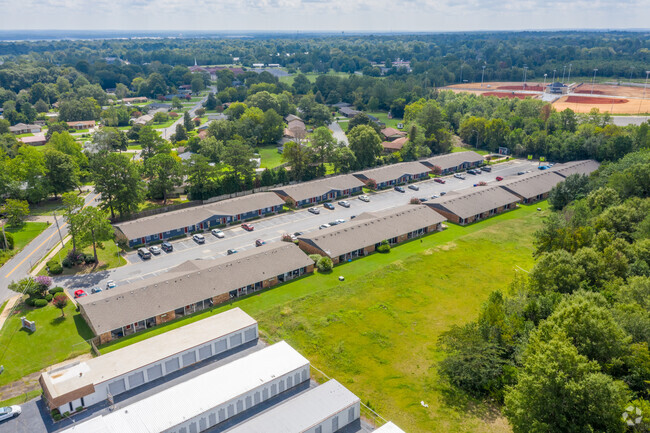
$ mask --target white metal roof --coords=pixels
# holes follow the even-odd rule
[[[229,433],[295,433],[304,432],[325,421],[334,415],[359,402],[359,398],[334,379],[326,383],[274,407],[258,416],[227,431]]]
[[[224,312],[192,323],[95,358],[86,361],[73,363],[43,373],[43,379],[41,383],[47,388],[52,398],[72,392],[83,388],[90,384],[96,385],[123,375],[129,372],[169,357],[175,354],[201,345],[258,323],[238,307]]]
[[[389,422],[374,431],[376,433],[405,433],[404,431],[391,422]]]
[[[96,428],[98,421],[92,420],[87,429],[84,422],[63,432],[68,433],[159,433],[165,431],[263,385],[281,376],[308,365],[309,361],[292,348],[283,341],[179,384],[100,418],[103,429]]]

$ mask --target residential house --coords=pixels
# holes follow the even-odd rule
[[[25,144],[35,146],[45,145],[47,141],[45,136],[41,135],[37,136],[31,136],[19,138],[19,142],[20,141]]]
[[[13,134],[17,135],[31,133],[38,133],[42,131],[41,125],[31,124],[19,123],[9,127],[9,131]]]
[[[146,97],[132,97],[128,98],[124,98],[123,97],[122,102],[126,104],[139,103],[143,103],[148,101],[148,98]]]
[[[133,121],[134,126],[135,125],[145,125],[149,124],[153,122],[154,115],[152,114],[147,114],[139,117]]]
[[[163,110],[167,112],[167,111],[171,110],[172,106],[170,104],[155,102],[153,102],[143,107],[143,109],[147,111],[148,113],[151,112],[158,110]]]
[[[392,141],[385,141],[381,143],[384,152],[387,153],[399,152],[408,141],[408,137],[402,137],[396,139]]]
[[[346,117],[351,118],[360,113],[362,112],[353,109],[349,107],[342,107],[344,108],[340,108],[339,111],[342,115]]]
[[[114,225],[118,232],[118,236],[122,236],[127,239],[130,247],[180,236],[194,232],[208,229],[212,227],[238,223],[253,218],[261,217],[276,213],[282,209],[285,202],[272,192],[262,192],[224,200],[198,206],[158,214],[120,223]]]
[[[389,127],[380,130],[381,133],[388,141],[392,141],[400,138],[407,137],[408,133],[404,131],[401,131],[397,129]]]
[[[448,194],[442,197],[425,202],[425,204],[448,219],[448,220],[461,225],[466,225],[515,208],[521,200],[519,197],[498,186],[492,187],[478,187],[460,192]]]
[[[361,193],[364,183],[352,175],[340,175],[292,185],[286,185],[272,190],[284,201],[290,199],[294,201],[297,207],[300,207],[342,198]]]
[[[429,168],[416,161],[405,162],[394,164],[384,166],[355,173],[353,175],[368,185],[371,181],[375,183],[377,189],[381,189],[396,185],[402,184],[414,181],[425,179],[429,177]]]
[[[419,161],[427,167],[433,172],[438,171],[443,175],[468,169],[474,167],[478,167],[484,163],[484,157],[481,155],[473,151],[468,151],[464,152],[458,152],[435,156]]]
[[[74,130],[79,130],[90,129],[95,127],[96,123],[93,119],[88,121],[84,121],[66,122],[69,128],[76,129]]]
[[[423,205],[406,205],[382,211],[363,213],[351,221],[300,236],[298,246],[308,254],[318,254],[330,257],[335,264],[347,261],[370,254],[385,240],[391,245],[397,244],[426,234],[441,230],[444,217]]]
[[[81,315],[102,344],[196,312],[273,286],[279,283],[313,272],[314,262],[293,243],[277,242],[215,259],[187,261],[162,274],[78,299],[79,309]]]

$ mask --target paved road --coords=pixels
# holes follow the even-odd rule
[[[537,163],[519,160],[493,166],[493,171],[476,176],[468,175],[466,181],[447,176],[445,185],[429,180],[417,183],[420,191],[414,191],[405,187],[407,193],[399,193],[392,189],[372,194],[369,204],[354,198],[349,199],[351,207],[346,209],[338,205],[331,211],[319,206],[320,214],[316,216],[304,209],[254,221],[254,231],[248,232],[237,226],[223,230],[226,237],[220,240],[207,232],[205,244],[199,245],[190,238],[173,242],[174,251],[167,253],[163,252],[149,260],[143,260],[134,252],[126,256],[128,264],[119,268],[86,275],[59,277],[55,279],[56,283],[73,290],[80,288],[89,289],[95,286],[104,287],[107,280],[111,279],[122,285],[159,275],[185,261],[192,259],[211,259],[225,256],[228,249],[245,250],[252,249],[256,239],[262,239],[267,242],[279,242],[283,233],[308,232],[317,230],[320,225],[340,218],[349,221],[353,215],[357,215],[363,212],[377,211],[409,203],[411,197],[430,197],[443,191],[447,192],[469,188],[473,188],[473,184],[481,180],[494,183],[496,175],[505,176],[516,175],[517,171],[536,170]]]
[[[331,130],[333,134],[332,134],[335,139],[340,142],[340,141],[344,142],[347,147],[349,144],[347,137],[341,127],[336,120],[330,124],[329,123],[328,128]]]
[[[650,116],[612,116],[612,123],[618,126],[637,125],[637,126],[646,121],[650,121]]]
[[[183,122],[183,116],[179,116],[178,120],[176,120],[173,124],[166,128],[157,129],[161,135],[165,139],[169,139],[170,136],[175,133],[176,129],[176,125]],[[207,95],[194,105],[189,111],[189,115],[193,118],[196,110],[202,107],[204,102],[207,100]],[[212,86],[208,89],[216,94],[216,86]]]
[[[0,304],[1,304],[16,293],[9,290],[8,286],[11,281],[18,280],[27,276],[31,268],[35,264],[49,252],[60,240],[57,231],[56,224],[52,224],[29,244],[18,254],[3,265],[0,269]],[[92,189],[84,199],[84,206],[89,205],[96,205],[95,199],[98,195]],[[58,217],[61,233],[64,238],[67,234],[67,225],[61,217]]]

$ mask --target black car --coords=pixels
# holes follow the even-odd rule
[[[231,255],[237,253],[237,250],[233,249],[228,249],[227,251],[227,255]]]
[[[424,197],[420,198],[419,199],[420,202],[424,202],[428,201],[428,198]]]
[[[395,186],[394,189],[396,191],[401,192],[399,193],[404,193],[405,191],[403,187],[399,186]]]
[[[473,169],[469,169],[471,170],[467,170],[467,173],[474,175],[476,175],[480,173],[476,171]]]
[[[304,233],[299,231],[298,232],[294,232],[294,236],[298,237],[299,236],[303,235]]]
[[[493,169],[489,166],[485,166],[481,167],[481,170],[485,172],[491,172],[492,170]]]
[[[170,252],[173,251],[173,246],[171,243],[167,242],[163,242],[161,245],[161,249],[166,252]]]

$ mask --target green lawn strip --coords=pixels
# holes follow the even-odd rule
[[[261,160],[261,168],[275,168],[283,163],[282,159],[282,155],[277,150],[277,146],[273,145],[274,146],[262,147],[259,148],[259,153]]]
[[[61,311],[51,305],[38,309],[33,309],[22,304],[17,307],[13,315],[8,318],[0,333],[0,364],[4,365],[5,371],[0,377],[0,387],[49,366],[88,352],[90,347],[85,341],[93,337],[92,332],[88,327],[81,315],[75,312],[75,305],[70,301],[65,309],[65,318],[61,318]],[[29,320],[36,321],[36,332],[32,333],[21,329],[21,316],[26,316]]]
[[[180,196],[182,197],[168,199],[164,205],[161,200],[145,200],[144,202],[140,203],[138,208],[138,212],[160,208],[172,205],[177,204],[185,203],[189,201],[186,196]]]
[[[27,222],[18,228],[5,226],[5,232],[11,233],[14,239],[14,249],[10,251],[4,251],[0,252],[0,267],[9,260],[9,259],[17,254],[28,244],[48,227],[50,223],[44,222]],[[2,236],[1,231],[0,236]]]
[[[71,132],[71,134],[78,134],[89,133],[90,129],[82,129],[76,130],[75,128],[74,132]]]
[[[41,395],[42,391],[38,389],[19,395],[19,396],[2,401],[0,401],[0,407],[15,405],[19,405],[27,402],[28,401]]]
[[[30,137],[35,135],[32,133],[22,133],[24,134],[19,134],[15,136],[17,138]]]
[[[485,150],[479,149],[477,149],[473,147],[464,147],[456,146],[452,148],[452,153],[463,152],[469,151],[473,151],[481,155],[487,155],[491,153],[491,152]]]
[[[135,145],[131,145],[127,146],[127,149],[130,150],[142,150],[142,146],[139,144]]]
[[[388,117],[388,113],[386,112],[368,112],[365,114],[371,115],[378,118],[380,122],[384,123],[387,127],[397,128],[397,124],[400,123],[404,123],[403,119],[399,119],[395,118],[389,119]]]
[[[179,118],[170,118],[168,121],[160,123],[155,123],[151,126],[155,129],[160,129],[169,127]]]
[[[35,205],[30,206],[30,215],[35,216],[52,215],[54,211],[60,210],[63,206],[61,197],[57,197],[56,199],[50,198]],[[58,212],[57,215],[61,215],[61,212]]]
[[[103,248],[97,247],[97,253],[99,262],[98,266],[89,265],[77,266],[70,268],[63,267],[63,276],[69,275],[84,274],[116,268],[127,264],[126,260],[119,254],[120,250],[112,239],[103,243]],[[71,241],[70,240],[60,252],[60,258],[65,258],[72,249]],[[92,255],[94,250],[91,245],[82,249],[83,254]],[[37,275],[49,275],[45,266]],[[59,254],[57,252],[51,260],[59,261]]]

